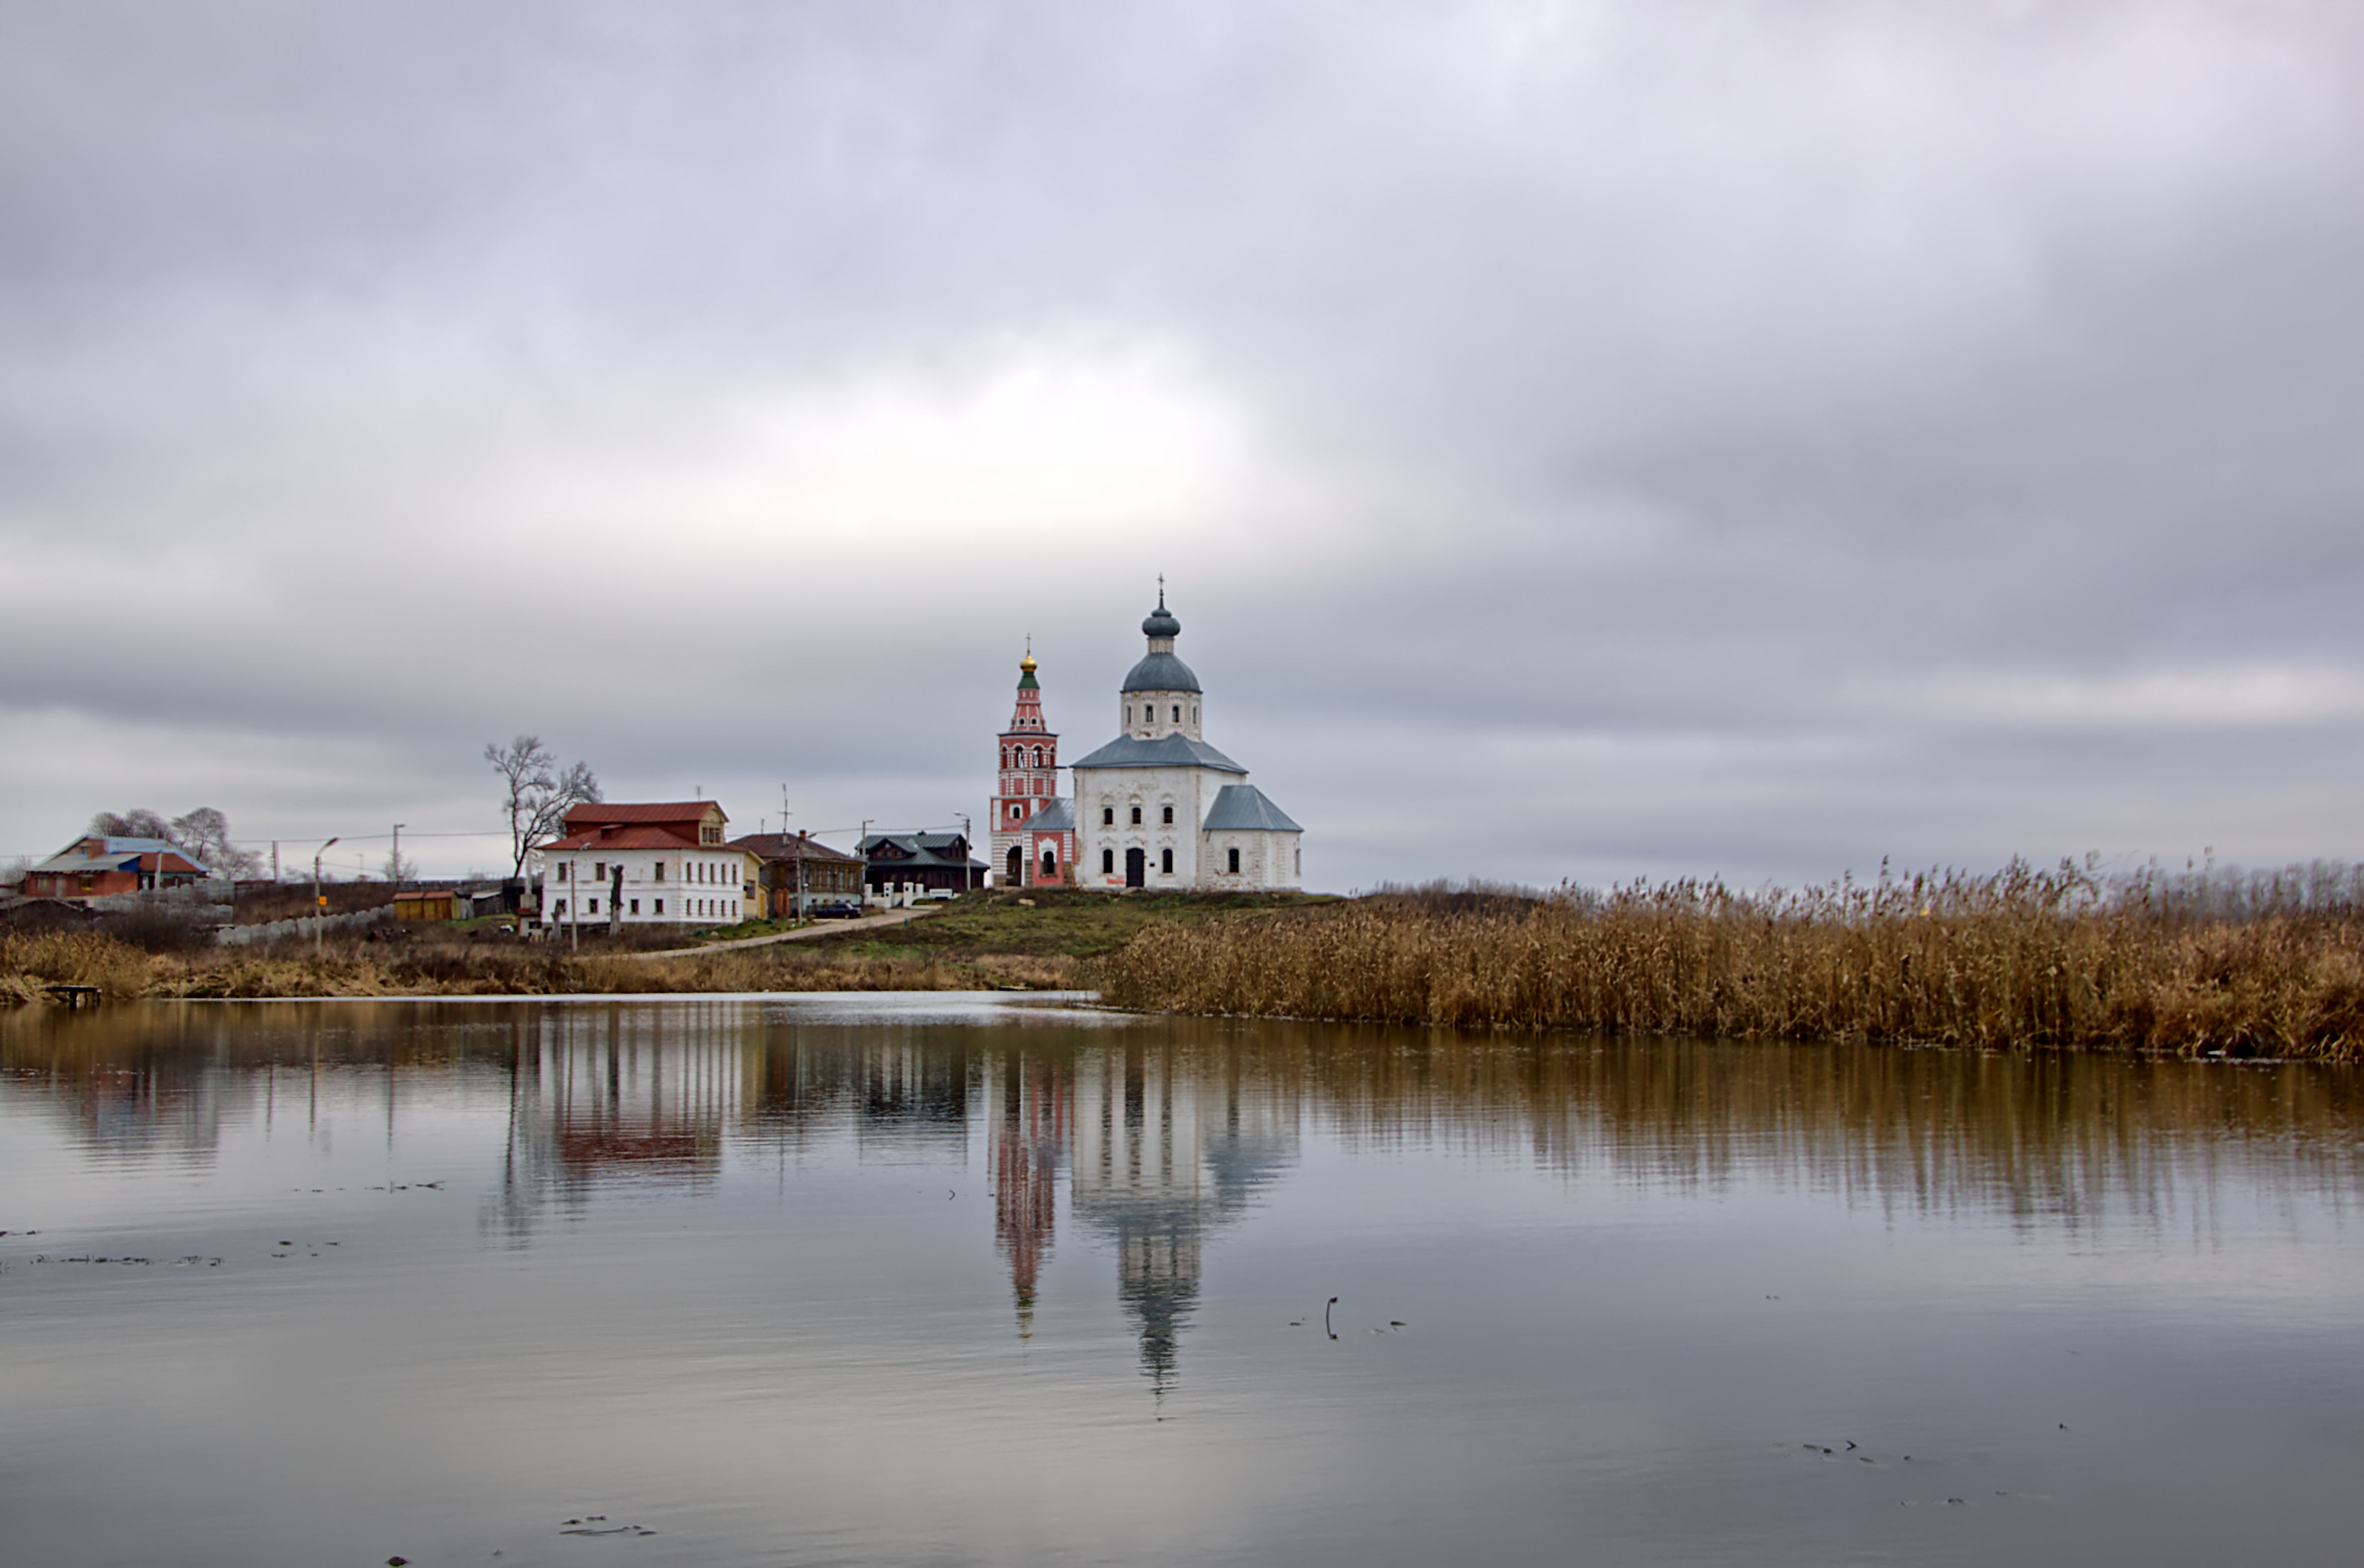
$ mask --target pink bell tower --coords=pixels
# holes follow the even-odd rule
[[[1037,882],[1028,826],[1031,819],[1058,802],[1057,735],[1046,729],[1031,647],[1021,662],[1012,718],[998,739],[998,788],[990,806],[992,862],[1001,886],[1031,885]]]

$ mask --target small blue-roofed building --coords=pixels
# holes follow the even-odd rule
[[[1088,887],[1279,891],[1300,887],[1302,828],[1246,780],[1248,770],[1202,740],[1203,692],[1199,679],[1173,650],[1181,626],[1165,606],[1162,588],[1157,607],[1142,624],[1149,651],[1128,673],[1120,691],[1121,735],[1072,765],[1076,883]]]

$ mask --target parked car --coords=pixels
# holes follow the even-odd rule
[[[855,918],[861,917],[863,910],[858,904],[841,901],[813,906],[809,912],[812,917],[821,919],[844,918]]]

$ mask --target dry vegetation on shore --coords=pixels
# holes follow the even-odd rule
[[[2347,867],[2258,879],[2139,877],[2111,884],[2068,863],[2049,873],[2017,864],[1988,877],[1949,872],[1787,892],[1740,893],[1711,881],[1538,896],[1443,887],[1384,894],[1347,905],[1147,932],[1098,965],[1104,999],[1123,1006],[1169,1012],[1745,1038],[1845,1039],[1996,1048],[2057,1047],[2353,1060],[2364,1057],[2364,901]]]
[[[217,949],[195,952],[150,953],[93,931],[0,935],[0,1003],[41,1001],[51,984],[97,985],[106,997],[220,998],[636,994],[796,991],[952,990],[1016,986],[1048,990],[1075,984],[1074,963],[1060,959],[981,953],[950,961],[840,954],[786,945],[646,960],[596,953],[575,959],[557,950],[509,943],[331,941],[318,958],[301,942],[274,950]]]

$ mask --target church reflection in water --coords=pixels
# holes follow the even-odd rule
[[[982,1140],[996,1247],[1008,1273],[1018,1335],[1035,1334],[1060,1233],[1114,1261],[1117,1294],[1154,1387],[1172,1385],[1210,1244],[1299,1159],[1301,1135],[1375,1149],[1428,1142],[1576,1180],[1695,1194],[1745,1180],[1812,1191],[1846,1207],[1981,1212],[2068,1231],[2215,1211],[2217,1184],[2236,1172],[2350,1200],[2364,1193],[2364,1079],[2335,1069],[2231,1069],[2204,1063],[1687,1040],[1587,1041],[1294,1023],[1092,1019],[970,1001],[929,1004],[952,1017],[848,1016],[740,997],[641,1002],[214,1004],[0,1013],[0,1126],[32,1118],[57,1129],[59,1156],[104,1167],[161,1164],[237,1180],[220,1151],[241,1141],[307,1140],[318,1153],[378,1149],[390,1176],[469,1127],[499,1142],[478,1222],[495,1245],[530,1246],[541,1227],[620,1188],[708,1193],[760,1168],[793,1193],[792,1170],[853,1163],[928,1168],[966,1192]]]
[[[1009,1266],[1020,1333],[1030,1334],[1039,1282],[1054,1240],[1058,1170],[1067,1168],[1072,1221],[1081,1232],[1108,1245],[1116,1256],[1119,1300],[1137,1322],[1143,1371],[1162,1393],[1175,1377],[1179,1338],[1199,1296],[1202,1248],[1214,1229],[1246,1213],[1254,1192],[1296,1160],[1299,1135],[1295,1106],[1243,1084],[1237,1074],[1204,1073],[1174,1052],[1132,1041],[1077,1053],[999,1053],[984,1062],[998,1245]]]

